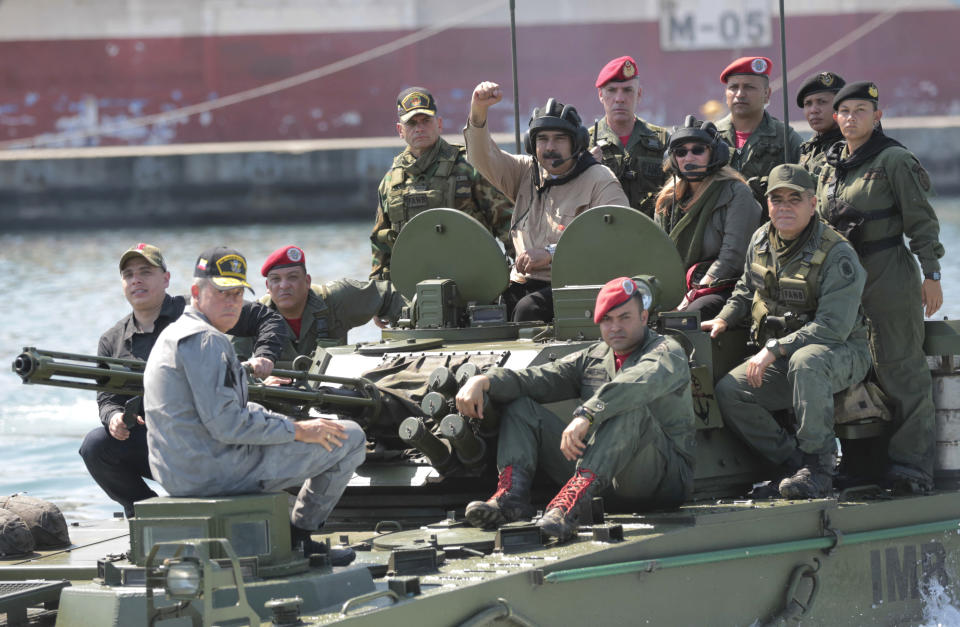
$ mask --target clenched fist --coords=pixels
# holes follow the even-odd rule
[[[503,96],[502,91],[497,83],[485,81],[477,85],[472,95],[470,115],[470,121],[473,126],[481,127],[486,123],[487,115],[487,109],[501,100]]]

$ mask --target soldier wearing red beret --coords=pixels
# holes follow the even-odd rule
[[[474,501],[465,508],[468,524],[489,527],[533,516],[535,509],[530,500],[530,484],[538,467],[563,486],[546,507],[537,525],[547,534],[564,541],[576,535],[583,509],[595,495],[618,500],[633,510],[679,506],[692,492],[695,437],[695,418],[690,390],[690,373],[685,352],[675,340],[661,336],[647,326],[653,294],[646,283],[621,276],[607,283],[599,292],[593,314],[604,340],[554,362],[515,371],[497,367],[468,380],[456,396],[457,409],[465,416],[482,419],[484,392],[495,402],[505,404],[500,426],[497,461],[500,474],[497,491],[487,501]],[[569,418],[558,416],[540,404],[578,397],[581,403]]]
[[[349,329],[362,325],[373,319],[378,326],[396,322],[405,303],[402,296],[389,281],[371,281],[363,282],[347,279],[334,280],[321,285],[314,285],[306,269],[304,251],[296,246],[283,246],[272,253],[263,264],[260,272],[266,279],[267,294],[259,302],[282,315],[288,327],[288,336],[283,345],[278,367],[289,369],[297,355],[312,355],[317,347],[344,345]],[[253,348],[248,338],[233,338],[236,353],[242,358]],[[273,378],[267,383],[283,383]]]
[[[652,217],[655,195],[667,178],[662,168],[663,154],[666,148],[667,132],[664,128],[648,123],[637,116],[635,111],[641,96],[641,91],[637,63],[631,56],[622,56],[608,62],[600,72],[596,81],[599,99],[604,108],[604,117],[594,123],[590,131],[590,147],[594,157],[613,171],[622,186],[631,206]]]
[[[727,66],[720,75],[721,82],[725,84],[726,101],[730,114],[717,122],[716,126],[731,149],[730,165],[748,180],[760,206],[766,206],[765,187],[767,174],[776,166],[784,163],[784,124],[766,111],[770,95],[769,78],[772,66],[770,59],[765,57],[741,57]],[[799,162],[801,138],[792,128],[787,128],[788,163]]]

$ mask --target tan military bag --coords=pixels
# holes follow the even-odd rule
[[[890,421],[892,416],[888,406],[886,396],[876,384],[871,382],[860,382],[852,385],[846,389],[834,395],[834,418],[836,424],[844,424],[871,418],[879,418],[885,421]]]

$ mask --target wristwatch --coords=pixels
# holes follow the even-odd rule
[[[924,276],[927,279],[935,281],[940,281],[941,279],[941,274],[939,271],[935,271],[930,273],[925,273]]]
[[[574,418],[584,418],[592,425],[594,421],[594,417],[592,413],[583,406],[581,405],[576,408],[572,414]]]
[[[776,355],[779,356],[783,355],[782,348],[779,340],[775,338],[771,338],[766,341],[765,346],[766,349]]]

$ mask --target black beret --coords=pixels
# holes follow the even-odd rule
[[[834,111],[838,110],[840,104],[845,100],[850,99],[854,99],[871,101],[877,104],[878,102],[879,91],[875,83],[868,81],[862,81],[848,84],[837,93],[833,101],[833,107]]]
[[[798,107],[802,108],[804,100],[808,94],[822,92],[831,92],[835,94],[845,86],[845,80],[840,76],[832,72],[824,71],[807,78],[802,84],[796,98]]]

